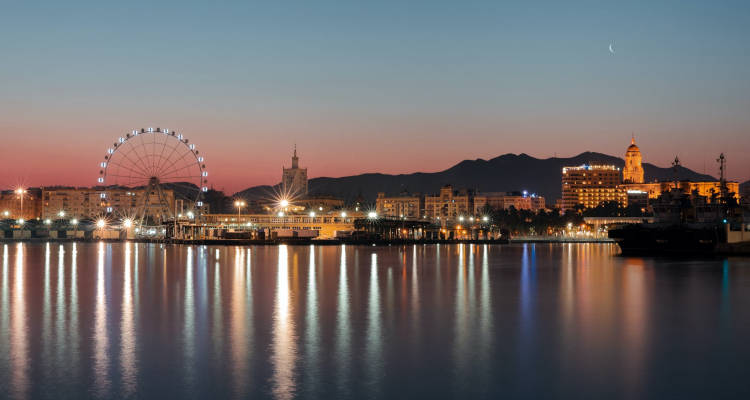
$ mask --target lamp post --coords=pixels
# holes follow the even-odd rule
[[[235,207],[237,207],[238,211],[238,215],[237,222],[238,226],[240,225],[241,211],[242,207],[246,206],[246,202],[242,200],[238,200],[234,202]]]
[[[27,191],[28,190],[21,188],[15,189],[15,193],[19,196],[20,202],[20,212],[19,214],[22,218],[24,215],[23,210],[23,206],[24,196]]]

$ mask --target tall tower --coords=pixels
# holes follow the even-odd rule
[[[285,195],[298,196],[306,196],[308,191],[307,168],[299,168],[299,158],[298,158],[295,144],[292,160],[291,168],[283,168],[282,175],[282,189]]]
[[[636,144],[635,144],[634,135],[631,140],[631,144],[628,148],[625,155],[625,166],[623,170],[623,179],[624,183],[644,183],[644,173],[642,165],[642,158],[640,150]]]
[[[296,150],[296,143],[294,146],[294,150],[292,160],[292,169],[296,169],[299,168],[298,164],[299,160]]]

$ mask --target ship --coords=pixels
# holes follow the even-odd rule
[[[735,194],[727,191],[724,176],[725,159],[723,154],[719,157],[721,177],[720,191],[710,196],[701,196],[697,192],[687,193],[680,188],[676,181],[673,188],[661,194],[651,205],[654,216],[653,222],[617,226],[608,230],[608,236],[616,242],[624,255],[649,255],[682,256],[737,254],[750,255],[750,230],[747,204],[738,203]],[[676,170],[680,161],[676,158],[673,164]]]

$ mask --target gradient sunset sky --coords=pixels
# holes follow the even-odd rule
[[[61,184],[94,186],[103,152],[116,138],[133,129],[152,126],[180,130],[203,151],[214,186],[230,193],[253,185],[277,183],[295,143],[311,177],[351,175],[366,172],[403,173],[443,170],[464,159],[489,158],[511,152],[541,157],[572,156],[587,150],[622,156],[634,131],[645,161],[667,167],[676,154],[688,168],[717,175],[716,156],[727,153],[729,178],[742,181],[750,178],[750,1],[589,1],[585,2],[421,1],[384,1],[170,2],[4,2],[0,14],[0,160],[0,188]]]

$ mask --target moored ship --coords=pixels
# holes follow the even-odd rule
[[[709,197],[700,195],[696,192],[686,193],[676,185],[673,189],[660,195],[652,205],[655,222],[621,226],[609,230],[608,236],[618,244],[624,255],[703,255],[726,254],[750,254],[750,227],[746,221],[750,220],[747,208],[738,203],[735,195],[726,189],[726,185],[722,184],[720,192]],[[721,182],[724,183],[724,155],[718,157],[721,164]],[[679,165],[676,159],[674,165]]]

